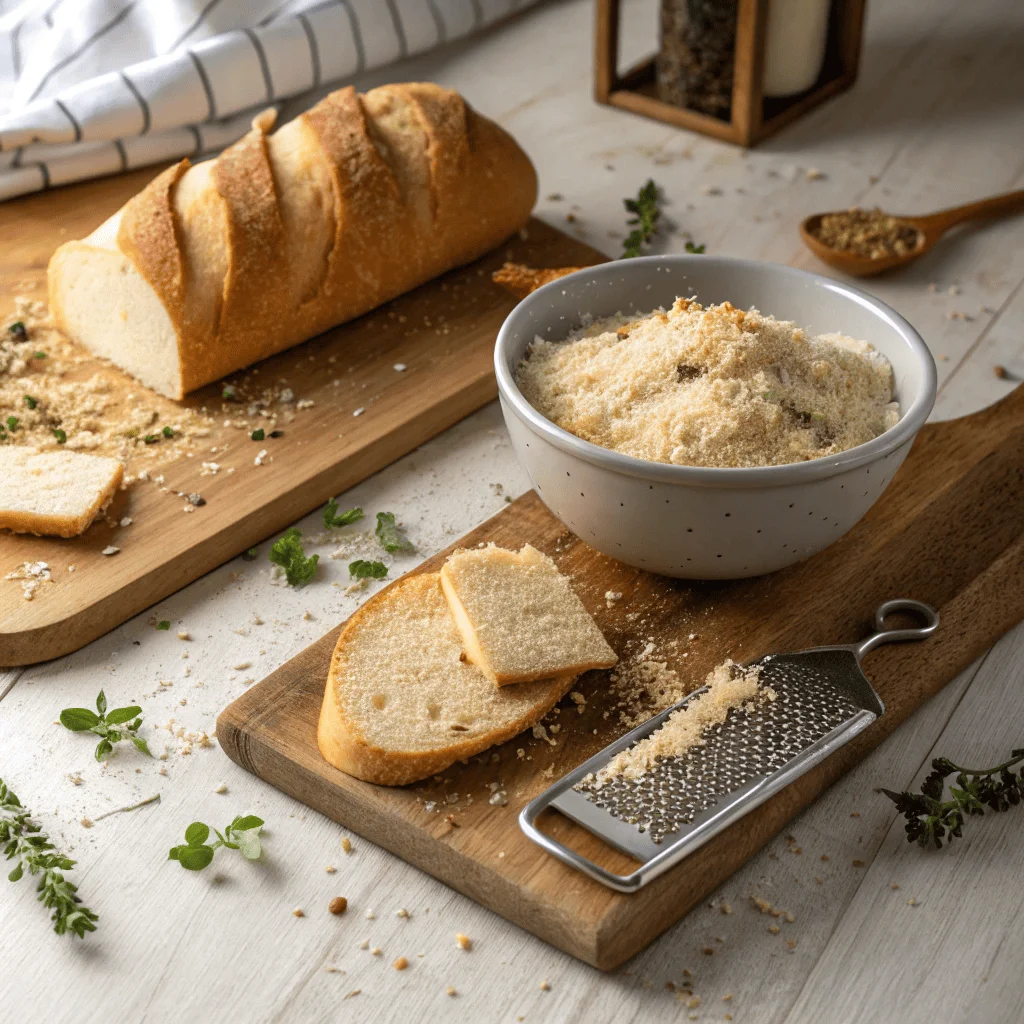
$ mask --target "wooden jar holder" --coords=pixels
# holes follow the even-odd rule
[[[791,97],[764,99],[762,88],[767,19],[770,0],[738,0],[732,97],[729,121],[658,100],[654,57],[649,57],[620,76],[617,71],[620,0],[597,0],[595,43],[595,97],[597,101],[750,148],[831,97],[850,87],[857,77],[866,0],[834,0],[829,18],[828,39],[823,69],[816,84],[809,90]]]

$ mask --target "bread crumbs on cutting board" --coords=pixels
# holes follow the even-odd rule
[[[760,666],[741,667],[728,659],[710,672],[705,681],[706,691],[694,697],[685,707],[671,714],[657,731],[618,754],[591,779],[597,789],[620,775],[635,781],[657,764],[660,759],[671,756],[682,756],[691,749],[703,744],[703,733],[707,728],[723,723],[732,709],[749,706],[754,701],[775,699],[776,693],[768,687],[759,688]]]
[[[776,320],[753,309],[743,312],[727,302],[706,308],[692,299],[678,298],[669,311],[659,310],[638,318],[622,315],[587,321],[562,343],[536,338],[516,372],[516,380],[528,402],[557,425],[595,444],[649,461],[689,466],[748,467],[795,463],[834,454],[871,440],[896,423],[900,415],[893,399],[893,371],[888,361],[868,344],[837,333],[813,337],[792,322]]]

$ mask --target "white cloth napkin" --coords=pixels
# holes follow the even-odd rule
[[[245,134],[255,111],[418,53],[472,33],[538,0],[123,0],[0,0],[0,200],[63,184],[223,148]]]

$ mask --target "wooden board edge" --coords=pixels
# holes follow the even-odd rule
[[[470,379],[441,404],[409,420],[394,424],[387,434],[339,464],[289,488],[260,510],[260,516],[250,516],[203,539],[154,570],[107,594],[87,608],[26,630],[0,628],[0,668],[19,667],[47,661],[72,653],[284,528],[322,504],[326,495],[349,489],[406,455],[498,397],[492,366],[488,371]]]

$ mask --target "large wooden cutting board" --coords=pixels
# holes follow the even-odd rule
[[[257,445],[246,432],[222,426],[221,385],[212,385],[191,395],[183,405],[217,413],[215,425],[193,456],[152,470],[166,478],[161,486],[136,484],[117,497],[107,515],[112,523],[131,518],[127,528],[97,521],[82,537],[66,540],[0,533],[0,667],[35,663],[75,650],[389,464],[496,397],[492,358],[495,335],[516,300],[489,279],[506,257],[539,266],[584,265],[603,261],[601,253],[535,220],[526,231],[475,264],[446,275],[350,324],[344,325],[259,365],[260,381],[286,381],[296,395],[315,404],[297,415],[280,439]],[[149,170],[41,194],[0,206],[0,317],[12,311],[16,294],[44,299],[46,262],[59,243],[86,235],[140,189],[155,172]],[[54,577],[27,602],[18,583],[1,578],[25,561],[47,561]],[[126,396],[147,390],[101,360],[89,360],[75,371],[83,378],[100,371]],[[200,493],[207,503],[188,515],[175,492]],[[217,476],[200,476],[203,459],[219,463]],[[253,458],[265,446],[273,460],[256,467]],[[121,548],[115,557],[100,554],[109,544]]]
[[[457,543],[462,547],[489,540],[513,548],[527,542],[550,554],[567,574],[621,658],[628,659],[649,642],[695,686],[727,655],[739,661],[767,653],[859,639],[870,629],[874,609],[885,599],[901,596],[926,600],[941,611],[940,631],[925,643],[884,646],[867,658],[866,671],[885,702],[887,713],[858,738],[635,895],[616,893],[555,861],[522,835],[515,820],[525,802],[620,734],[613,718],[604,720],[606,676],[591,672],[577,684],[588,698],[583,715],[565,700],[555,747],[525,734],[470,764],[451,767],[440,780],[398,789],[373,786],[348,777],[323,761],[316,748],[316,727],[326,673],[338,631],[334,630],[225,709],[218,722],[217,738],[230,757],[255,774],[555,945],[601,969],[613,968],[640,950],[735,871],[793,817],[1024,616],[1024,389],[1019,389],[998,405],[968,418],[925,427],[887,493],[851,533],[810,560],[770,576],[747,581],[699,584],[655,577],[602,556],[566,531],[531,492]],[[547,825],[584,853],[621,872],[630,863],[554,813]],[[499,782],[510,798],[507,806],[490,806],[488,783]],[[694,635],[685,661],[665,645]],[[623,592],[623,599],[609,610],[603,597],[607,590]],[[437,569],[443,552],[415,571]]]

